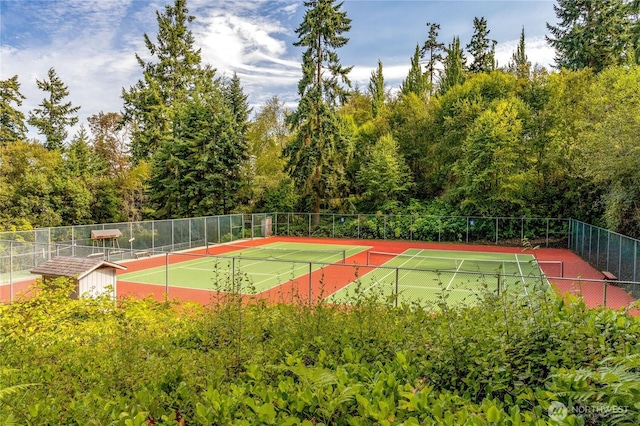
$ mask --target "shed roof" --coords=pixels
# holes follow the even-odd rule
[[[56,276],[73,277],[77,279],[81,279],[98,268],[108,267],[123,270],[127,270],[126,266],[100,259],[79,257],[58,256],[51,259],[30,271],[32,274],[36,274],[50,276]]]
[[[103,230],[95,230],[91,231],[91,239],[93,240],[108,239],[117,238],[122,236],[122,232],[118,229],[107,229]]]

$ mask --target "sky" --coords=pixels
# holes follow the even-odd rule
[[[156,11],[161,11],[174,0],[0,0],[0,80],[18,75],[24,100],[21,109],[26,115],[43,101],[44,93],[36,87],[36,79],[43,80],[51,67],[68,87],[70,100],[74,106],[80,106],[79,123],[87,126],[87,118],[100,112],[118,112],[122,110],[122,90],[130,87],[143,77],[135,57],[136,53],[146,60],[153,59],[144,44],[144,33],[154,41],[157,33]],[[345,0],[342,9],[352,21],[348,44],[337,51],[342,66],[354,66],[350,75],[353,85],[365,90],[372,72],[380,59],[387,88],[392,91],[397,89],[407,74],[416,45],[422,45],[428,37],[427,22],[440,24],[439,40],[447,45],[457,35],[464,49],[473,34],[473,17],[483,17],[488,21],[489,37],[497,40],[496,55],[499,66],[506,65],[515,49],[524,26],[527,52],[530,61],[549,68],[553,66],[554,53],[544,39],[548,33],[546,24],[557,24],[552,0],[453,1],[408,0]],[[297,39],[295,31],[302,21],[305,11],[302,0],[187,0],[187,6],[196,19],[190,26],[197,47],[201,48],[202,61],[216,68],[218,76],[229,77],[237,73],[254,112],[275,95],[290,108],[297,106],[297,84],[301,77],[302,49],[292,45]],[[34,130],[30,129],[29,137],[39,137]]]

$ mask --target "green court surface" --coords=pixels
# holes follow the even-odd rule
[[[533,256],[528,254],[512,254],[477,252],[410,249],[400,254],[368,252],[368,263],[377,267],[327,298],[331,302],[348,303],[356,297],[378,296],[387,299],[395,300],[399,303],[425,302],[436,303],[446,299],[447,303],[453,304],[474,302],[486,292],[496,293],[507,291],[512,294],[525,295],[535,287],[549,286]]]
[[[364,246],[281,242],[254,247],[243,247],[239,245],[229,246],[238,249],[220,255],[202,256],[183,254],[170,254],[168,271],[165,265],[135,272],[119,275],[118,280],[137,283],[211,290],[237,289],[238,284],[242,285],[241,293],[259,293],[309,273],[320,268],[325,264],[337,263],[342,264],[346,258],[368,249]]]

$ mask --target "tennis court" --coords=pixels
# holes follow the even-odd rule
[[[563,265],[561,261],[539,262],[530,254],[494,253],[420,249],[409,249],[401,253],[392,253],[371,251],[367,252],[367,265],[377,267],[327,298],[333,302],[348,303],[355,297],[375,295],[385,298],[397,298],[397,303],[428,302],[436,303],[446,297],[447,303],[472,303],[487,292],[495,293],[506,292],[517,295],[525,295],[530,291],[543,285],[544,289],[551,288],[540,268],[540,263],[545,263],[545,269],[553,271],[553,276],[563,276]]]
[[[119,275],[117,280],[135,283],[212,290],[232,290],[244,293],[259,293],[300,277],[331,264],[345,264],[347,258],[368,249],[368,246],[280,242],[265,245],[248,247],[237,244],[227,246],[230,250],[222,254],[208,255],[178,254],[172,253],[170,264]],[[241,290],[236,287],[242,285]]]

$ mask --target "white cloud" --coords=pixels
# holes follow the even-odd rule
[[[555,50],[550,46],[549,46],[544,37],[537,37],[529,39],[525,38],[525,53],[532,65],[540,65],[550,70],[554,63]],[[519,43],[519,39],[517,40],[511,40],[504,42],[498,44],[496,48],[496,59],[500,67],[507,66],[510,61],[513,54],[516,50]]]

